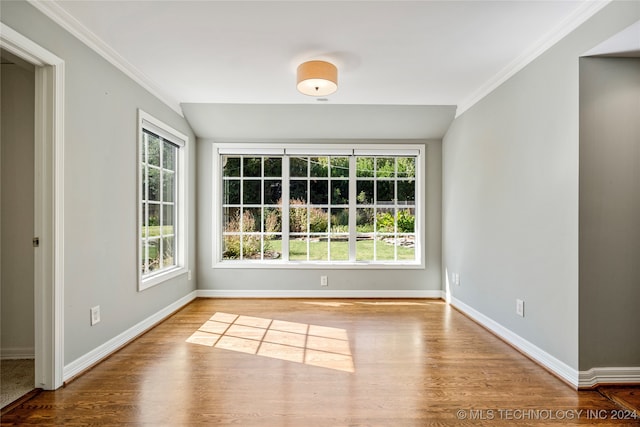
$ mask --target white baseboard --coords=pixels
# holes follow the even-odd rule
[[[576,389],[579,387],[579,372],[571,367],[513,332],[469,306],[453,297],[451,297],[451,305],[462,312],[487,329],[553,373]]]
[[[2,347],[0,354],[0,360],[21,359],[35,359],[35,351],[34,347]]]
[[[592,388],[601,385],[605,385],[640,384],[640,367],[599,367],[597,368],[593,368],[587,371],[580,371],[579,376],[579,388]]]
[[[221,298],[431,298],[444,299],[444,293],[440,290],[216,290],[201,289],[196,291],[198,297]]]
[[[174,312],[187,304],[196,298],[197,291],[194,291],[159,311],[91,351],[64,366],[63,373],[63,381],[67,381],[90,367],[117,350],[136,337],[143,333]]]

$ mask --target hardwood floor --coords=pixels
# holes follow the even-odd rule
[[[258,426],[341,426],[564,425],[640,425],[640,419],[612,420],[621,408],[596,391],[577,392],[455,310],[438,300],[362,300],[198,299],[57,392],[43,392],[2,417],[2,425],[135,425],[164,426],[221,425]]]

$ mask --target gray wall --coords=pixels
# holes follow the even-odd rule
[[[441,142],[437,140],[421,141],[426,147],[426,230],[426,269],[399,270],[373,269],[368,270],[326,269],[238,269],[212,268],[212,238],[217,239],[212,234],[212,176],[213,140],[198,140],[198,289],[229,290],[320,291],[324,289],[328,291],[363,290],[441,290]],[[329,288],[323,288],[319,286],[321,274],[328,276]]]
[[[3,357],[34,356],[34,256],[32,242],[34,226],[34,119],[35,75],[34,68],[18,61],[11,64],[2,64],[0,73],[1,91],[1,134],[0,138],[1,154],[1,282],[0,290],[1,310],[1,332],[0,353]]]
[[[186,274],[142,292],[137,291],[137,149],[137,107],[144,110],[190,137],[189,180],[189,267],[195,270],[195,137],[184,119],[97,54],[25,2],[2,2],[2,22],[44,47],[65,61],[65,140],[64,269],[64,364],[71,362],[194,290],[196,280],[188,281]],[[89,309],[96,305],[101,305],[102,322],[92,327],[89,322]]]
[[[579,366],[578,334],[579,330],[578,293],[578,157],[579,153],[578,88],[578,59],[581,54],[640,18],[640,2],[613,2],[455,120],[443,141],[443,265],[450,284],[453,273],[460,273],[460,286],[450,286],[453,296],[575,369]],[[516,297],[525,300],[525,317],[521,318],[515,313]]]
[[[580,198],[579,256],[580,364],[581,370],[605,366],[640,366],[640,262],[640,156],[640,58],[581,58],[580,63]]]

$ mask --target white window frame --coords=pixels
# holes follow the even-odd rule
[[[137,247],[136,266],[138,273],[138,291],[142,291],[188,272],[187,251],[187,215],[186,211],[187,201],[187,164],[189,144],[187,136],[142,110],[138,109],[138,116],[137,167],[138,171],[137,194]],[[140,267],[140,261],[144,250],[142,240],[142,221],[144,212],[142,207],[143,193],[142,195],[143,168],[141,168],[142,158],[142,149],[144,142],[144,130],[154,133],[178,147],[176,163],[177,169],[175,178],[176,182],[176,193],[175,197],[176,215],[174,222],[174,237],[176,246],[174,258],[177,265],[159,270],[147,274],[143,274]]]
[[[212,163],[212,268],[223,268],[297,269],[304,268],[315,269],[319,268],[328,269],[424,269],[426,244],[425,221],[426,202],[425,189],[426,164],[424,144],[369,144],[348,142],[348,144],[301,143],[297,144],[261,142],[252,143],[242,142],[218,142],[213,144]],[[416,210],[415,229],[416,243],[415,250],[416,255],[414,261],[309,261],[273,260],[222,260],[223,248],[223,216],[222,155],[266,156],[283,154],[292,155],[325,156],[355,155],[360,156],[416,156],[416,185],[415,204]],[[350,222],[355,224],[356,204],[355,178],[355,159],[351,167],[350,180],[349,208]],[[282,235],[288,234],[288,209],[283,209]],[[284,161],[282,179],[289,179],[288,161]],[[289,197],[288,186],[283,184],[283,200]],[[283,252],[289,249],[283,238]],[[355,234],[355,227],[351,231]]]

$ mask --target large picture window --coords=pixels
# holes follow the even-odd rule
[[[221,238],[217,242],[216,263],[223,265],[244,265],[321,264],[350,266],[359,265],[422,265],[421,219],[419,207],[422,157],[419,147],[399,149],[328,149],[308,147],[298,147],[279,149],[249,148],[229,145],[219,147],[216,153],[218,187],[222,204],[214,208],[220,214],[217,221]]]
[[[144,289],[176,275],[184,272],[184,200],[185,196],[183,177],[184,157],[183,153],[186,137],[141,111],[140,116],[139,161],[140,186],[139,199],[139,255],[140,289]]]

